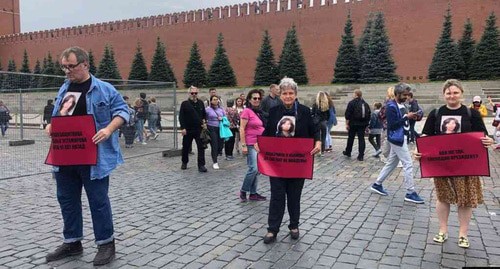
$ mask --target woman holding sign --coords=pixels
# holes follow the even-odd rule
[[[313,124],[313,119],[309,108],[299,103],[296,98],[298,87],[296,83],[293,79],[284,77],[279,85],[281,93],[280,97],[283,103],[269,110],[269,115],[263,135],[275,137],[280,135],[278,128],[280,122],[285,118],[291,120],[294,128],[292,133],[290,129],[292,125],[291,123],[288,130],[291,136],[301,138],[313,138],[315,143],[309,154],[313,155],[321,151],[320,131],[317,125]],[[268,232],[264,237],[264,243],[268,244],[275,241],[283,218],[285,207],[285,199],[287,202],[290,221],[288,226],[290,233],[291,239],[299,239],[299,234],[300,202],[301,194],[304,183],[304,178],[288,178],[270,177],[271,194],[268,221]],[[254,146],[258,152],[259,149],[257,142]]]
[[[434,182],[437,199],[436,208],[440,226],[438,234],[433,239],[435,242],[442,243],[448,239],[448,229],[447,224],[450,211],[450,204],[456,204],[458,207],[459,231],[459,236],[458,245],[463,248],[469,248],[468,232],[469,224],[472,214],[472,209],[483,203],[483,196],[480,178],[477,176],[463,176],[459,177],[444,177],[434,178]],[[446,81],[443,87],[443,92],[445,105],[430,112],[423,129],[422,134],[430,136],[434,135],[450,133],[478,132],[484,132],[485,136],[481,140],[483,145],[487,147],[493,144],[493,140],[487,136],[487,132],[483,121],[480,115],[476,110],[470,109],[462,104],[464,90],[460,82],[454,78]],[[415,158],[420,160],[421,154],[415,151]]]

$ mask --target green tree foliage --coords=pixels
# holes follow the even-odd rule
[[[385,28],[384,15],[380,12],[376,14],[375,20],[373,23],[373,27],[370,32],[370,35],[366,50],[361,58],[360,81],[364,83],[376,83],[397,81],[398,78],[395,72],[396,67],[390,51],[390,47],[391,45]]]
[[[268,86],[271,84],[279,82],[279,77],[277,65],[275,60],[274,55],[273,49],[271,43],[271,38],[267,30],[263,34],[263,39],[256,65],[253,85],[258,86]]]
[[[89,50],[88,54],[89,60],[89,72],[94,75],[97,74],[97,68],[95,64],[95,59],[92,50]]]
[[[57,57],[54,64],[55,75],[59,76],[63,76],[60,78],[54,78],[54,83],[56,86],[61,85],[64,83],[65,79],[66,73],[62,70],[60,62],[60,59]]]
[[[452,32],[452,17],[450,8],[448,8],[443,25],[443,28],[440,39],[438,40],[434,54],[428,73],[429,80],[433,81],[440,80],[444,80],[452,78],[459,79],[463,79],[465,75],[464,70],[464,62],[456,44],[451,36]]]
[[[364,56],[367,47],[370,40],[372,28],[373,28],[373,14],[370,13],[370,14],[368,18],[364,29],[359,41],[358,46],[358,55],[360,61]],[[361,66],[361,61],[360,64]]]
[[[21,77],[19,75],[13,74],[6,74],[6,75],[3,82],[3,89],[16,89],[20,88],[20,81]],[[11,58],[8,62],[8,66],[7,71],[10,72],[17,72],[17,69],[15,61]]]
[[[25,48],[23,55],[23,59],[22,63],[21,68],[19,71],[19,72],[24,73],[31,73],[31,71],[29,67],[29,58],[26,50]],[[29,88],[30,88],[31,82],[31,77],[29,76],[19,76],[20,82],[20,87],[24,89]]]
[[[38,88],[41,82],[41,77],[39,76],[33,76],[31,82],[30,88]],[[33,74],[37,75],[42,74],[42,70],[40,61],[37,59],[35,66],[33,70]]]
[[[140,43],[138,43],[136,49],[136,51],[132,64],[128,79],[131,80],[137,80],[146,81],[148,78],[148,73],[146,63],[144,57],[142,53],[142,49],[140,45]]]
[[[191,48],[190,55],[184,74],[183,83],[186,88],[192,85],[198,87],[204,87],[207,83],[207,75],[204,64],[202,60],[198,46],[196,42],[194,42]]]
[[[338,55],[335,63],[334,70],[334,77],[331,83],[352,83],[357,82],[359,78],[360,64],[358,56],[357,49],[354,43],[353,27],[351,18],[349,12],[347,19],[344,30],[344,35],[342,35],[342,40],[340,46],[338,50]]]
[[[486,22],[486,26],[480,41],[476,47],[474,52],[469,70],[470,79],[496,79],[500,78],[500,55],[499,32],[498,28],[496,25],[496,16],[492,11]]]
[[[4,75],[0,73],[0,91],[3,86],[4,76]],[[0,71],[4,71],[3,68],[1,58],[0,61]]]
[[[299,42],[296,31],[295,26],[293,26],[287,33],[279,60],[279,77],[282,78],[286,76],[292,78],[299,84],[307,84],[308,82],[307,71],[305,62],[301,48]]]
[[[223,45],[223,41],[224,39],[222,33],[219,33],[218,38],[218,44],[215,51],[215,55],[211,64],[210,68],[208,72],[207,80],[208,86],[213,87],[229,87],[237,85],[237,81],[233,69],[230,64],[226,51]]]
[[[98,71],[97,73],[97,77],[103,79],[121,79],[121,75],[119,73],[117,64],[114,58],[114,54],[112,46],[106,45],[104,50],[104,54],[100,62]],[[117,82],[113,82],[112,84],[117,84]]]
[[[469,75],[469,68],[471,63],[474,50],[475,42],[472,35],[473,33],[473,28],[470,19],[467,19],[467,21],[464,26],[464,29],[462,37],[459,41],[458,44],[458,49],[461,55],[464,62],[464,78],[467,79]]]
[[[50,75],[52,76],[56,74],[55,68],[55,64],[54,63],[50,51],[45,59],[44,57],[44,67],[42,73],[44,75]],[[59,86],[54,83],[54,78],[52,77],[42,77],[41,79],[40,86],[42,88],[46,88],[55,87]]]
[[[152,60],[151,71],[149,75],[149,80],[152,81],[173,82],[177,83],[177,81],[171,66],[167,58],[166,53],[166,49],[165,45],[161,42],[159,37],[157,37],[156,47],[154,55]]]

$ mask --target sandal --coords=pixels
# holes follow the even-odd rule
[[[448,235],[445,233],[439,232],[433,239],[433,241],[440,243],[443,243],[448,239]]]
[[[470,244],[468,239],[465,237],[461,236],[460,238],[459,236],[458,246],[464,248],[469,248]]]

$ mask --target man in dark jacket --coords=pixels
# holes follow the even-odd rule
[[[270,86],[270,90],[269,95],[268,95],[262,100],[261,104],[261,108],[264,112],[268,113],[271,108],[279,105],[283,103],[282,102],[279,95],[280,95],[280,91],[279,86],[275,84],[271,84]]]
[[[47,100],[47,104],[44,108],[43,117],[43,127],[45,130],[46,125],[51,123],[52,113],[52,112],[54,108],[53,101],[54,100],[51,99]]]
[[[188,157],[193,139],[194,139],[197,145],[198,153],[198,168],[200,172],[207,172],[205,165],[205,152],[203,144],[200,138],[200,135],[203,128],[206,128],[205,122],[206,114],[204,105],[202,101],[198,99],[199,89],[193,86],[191,86],[188,91],[190,95],[188,100],[182,102],[179,112],[180,129],[183,136],[182,147],[182,164],[181,169],[183,170],[187,169]]]
[[[413,164],[407,144],[407,138],[409,127],[408,119],[416,119],[416,113],[408,112],[404,104],[407,99],[411,89],[406,83],[401,83],[396,85],[394,89],[395,99],[388,102],[386,110],[387,124],[387,139],[390,146],[390,152],[386,164],[382,169],[375,183],[372,183],[371,190],[381,195],[386,196],[388,195],[387,191],[381,186],[384,180],[389,177],[400,161],[403,165],[404,177],[404,183],[407,193],[405,197],[405,201],[421,204],[424,202],[415,191],[413,176]]]
[[[419,136],[418,132],[416,132],[415,127],[416,121],[421,119],[423,115],[423,111],[421,111],[421,110],[416,99],[414,99],[413,94],[411,91],[408,96],[408,100],[409,112],[413,112],[420,116],[420,118],[416,117],[415,119],[410,119],[409,122],[409,135],[407,141],[409,143],[414,143],[415,141]]]
[[[346,129],[348,132],[348,138],[347,145],[345,151],[343,151],[343,155],[351,158],[351,154],[355,136],[357,135],[358,139],[358,151],[359,151],[357,159],[360,161],[363,161],[365,149],[365,143],[364,136],[366,128],[369,124],[371,112],[369,106],[362,98],[362,93],[360,89],[356,89],[353,94],[353,99],[348,103],[345,114],[346,124]]]

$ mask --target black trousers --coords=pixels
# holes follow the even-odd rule
[[[225,156],[233,156],[233,152],[235,141],[236,132],[239,130],[236,128],[232,128],[230,129],[233,135],[231,138],[229,138],[225,143],[224,141],[224,146]]]
[[[366,127],[361,125],[360,126],[354,125],[350,125],[349,127],[347,145],[345,150],[347,154],[351,154],[355,136],[359,137],[358,138],[358,148],[359,152],[358,157],[364,157],[365,148],[366,146],[364,136]]]
[[[217,163],[218,154],[223,152],[222,151],[224,143],[222,139],[220,138],[219,127],[208,126],[208,129],[210,133],[211,142],[210,140],[211,151],[211,155],[213,163]]]
[[[381,135],[379,134],[369,134],[369,138],[368,139],[370,143],[374,148],[375,150],[379,150],[381,147]]]
[[[286,199],[288,211],[290,218],[290,222],[288,226],[289,230],[298,228],[300,215],[300,204],[301,194],[304,184],[304,179],[290,179],[270,177],[271,194],[269,211],[268,222],[268,232],[272,233],[276,235],[279,231],[280,226],[283,219],[285,207],[285,201]]]
[[[205,164],[205,150],[201,141],[200,136],[201,130],[186,130],[186,134],[187,135],[183,136],[182,145],[182,163],[186,163],[186,165],[189,161],[189,152],[191,148],[192,142],[194,139],[196,143],[198,151],[198,167],[206,165]]]

